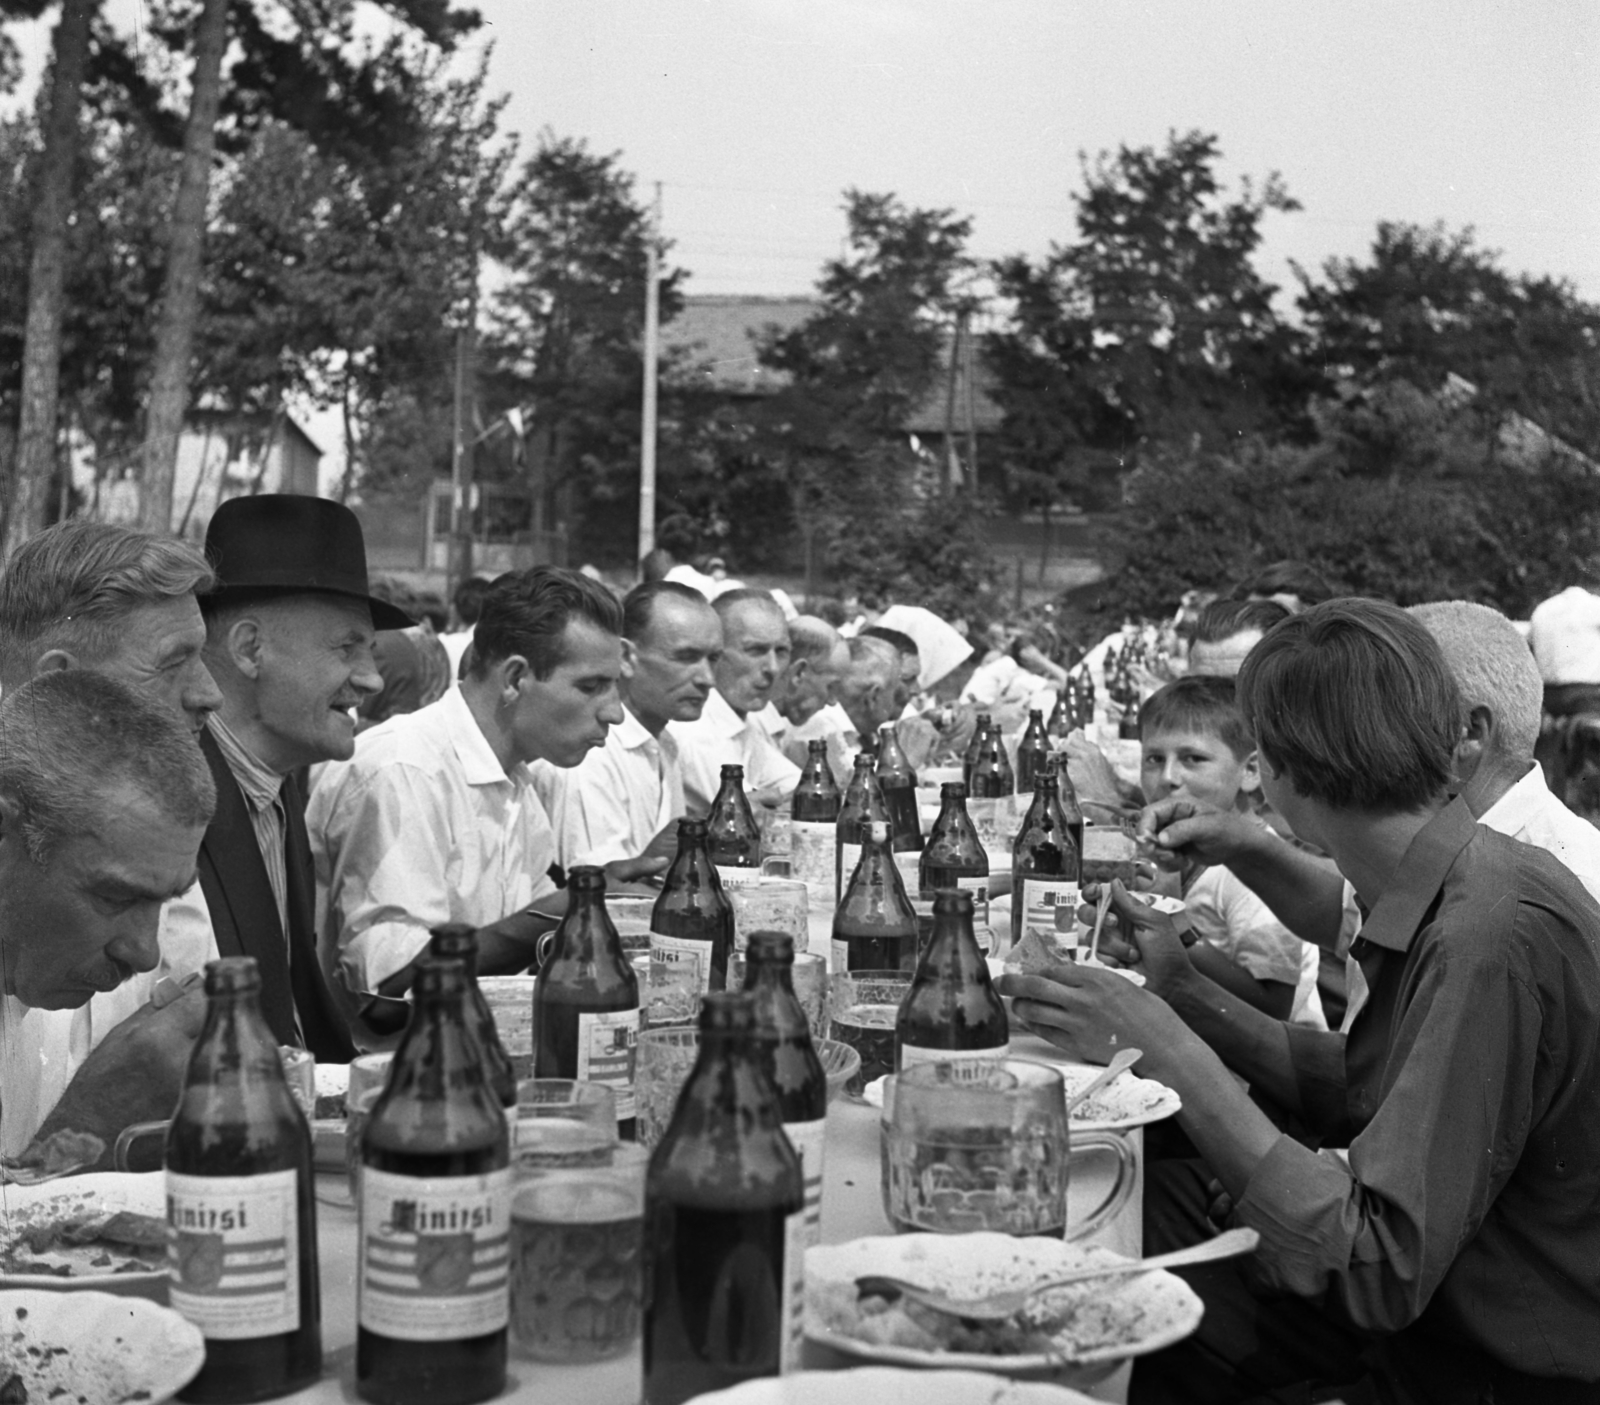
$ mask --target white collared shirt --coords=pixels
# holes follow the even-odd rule
[[[801,770],[775,747],[764,728],[752,717],[740,717],[717,690],[713,689],[698,721],[670,723],[668,728],[679,745],[685,800],[689,814],[706,815],[721,784],[720,769],[725,764],[743,765],[746,791],[770,791],[785,795],[795,789]]]
[[[452,921],[482,927],[525,909],[555,891],[548,870],[555,857],[554,836],[525,764],[503,769],[459,689],[416,712],[395,717],[358,736],[353,760],[329,765],[318,778],[305,814],[317,878],[318,934],[324,963],[347,991],[369,992],[407,965],[427,946],[430,928]]]
[[[616,860],[638,858],[657,835],[685,812],[677,741],[667,728],[657,739],[625,704],[623,722],[609,729],[605,745],[592,751],[577,767],[566,769],[538,762],[531,768],[535,786],[555,832],[558,859],[565,869],[581,864],[603,865]]]
[[[1573,874],[1595,900],[1600,903],[1600,830],[1575,814],[1549,790],[1541,766],[1532,764],[1526,774],[1477,820],[1479,824],[1531,846],[1546,850]],[[1368,994],[1362,967],[1346,954],[1347,1007],[1342,1029],[1346,1033]],[[1360,917],[1353,886],[1347,881],[1344,887],[1345,914],[1340,939],[1347,940],[1359,933]]]

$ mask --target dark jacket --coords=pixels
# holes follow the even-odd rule
[[[244,795],[208,729],[200,733],[200,744],[211,768],[217,791],[216,811],[202,842],[197,866],[220,956],[254,956],[262,976],[261,1009],[279,1043],[298,1044],[294,1017],[297,1008],[306,1045],[319,1062],[348,1062],[356,1052],[318,963],[315,935],[315,882],[298,776],[285,781],[287,907],[291,931],[286,945],[274,898]]]

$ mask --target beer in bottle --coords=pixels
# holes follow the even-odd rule
[[[1013,946],[1031,929],[1039,928],[1050,943],[1058,947],[1076,945],[1076,924],[1081,870],[1079,849],[1058,796],[1057,775],[1054,768],[1044,768],[1036,778],[1033,797],[1014,846],[1011,933]]]
[[[970,783],[971,775],[983,745],[986,734],[993,724],[991,714],[979,713],[976,718],[973,734],[963,758],[963,783]]]
[[[1066,756],[1057,757],[1053,769],[1057,780],[1059,801],[1068,831],[1072,839],[1074,848],[1082,860],[1084,819],[1070,775]]]
[[[1031,710],[1027,726],[1019,743],[1016,762],[1015,787],[1017,794],[1032,794],[1035,777],[1044,767],[1051,757],[1052,752],[1045,730],[1042,710]]]
[[[642,1020],[637,976],[625,955],[605,904],[606,877],[603,867],[575,866],[568,873],[569,907],[554,935],[553,947],[535,986],[532,1011],[533,1077],[583,1080],[608,1085],[615,1095],[619,1136],[632,1141],[636,1131],[634,1080],[637,1040]]]
[[[394,1058],[389,1080],[370,1113],[363,1135],[359,1191],[357,1393],[375,1405],[471,1405],[499,1394],[505,1386],[509,1302],[508,1279],[511,1176],[506,1118],[483,1072],[483,1053],[468,1024],[465,971],[461,962],[425,955],[417,964],[411,1017]]]
[[[485,1072],[495,1093],[503,1107],[515,1107],[517,1103],[517,1077],[511,1060],[500,1039],[491,1009],[477,982],[477,940],[475,930],[466,924],[444,924],[430,931],[429,951],[432,955],[446,959],[459,959],[465,968],[467,981],[467,1004],[472,1031],[484,1052]]]
[[[209,1009],[189,1061],[182,1094],[165,1142],[166,1192],[172,1237],[168,1245],[170,1306],[198,1327],[205,1339],[205,1360],[198,1375],[180,1393],[180,1399],[199,1402],[253,1402],[290,1394],[318,1379],[321,1368],[320,1308],[311,1134],[305,1118],[288,1091],[276,1042],[259,1008],[260,975],[254,957],[232,957],[209,962],[204,976]]]
[[[1008,857],[1015,828],[1014,793],[1014,776],[1000,727],[992,724],[985,733],[967,782],[967,813],[984,849],[1000,863]]]
[[[896,1071],[920,1062],[959,1061],[987,1069],[1006,1056],[1010,1043],[1007,1016],[974,936],[972,895],[964,891],[942,888],[935,894],[933,934],[920,956],[910,989],[903,999],[896,1020]]]
[[[946,782],[941,787],[941,813],[935,822],[921,856],[919,872],[919,898],[932,902],[938,889],[954,888],[970,892],[979,912],[986,915],[990,871],[988,857],[966,810],[966,788],[959,782]]]
[[[1059,689],[1045,728],[1047,743],[1064,742],[1075,724],[1072,711],[1068,699],[1073,686],[1070,679]]]
[[[671,1405],[757,1377],[777,1375],[797,1364],[804,1314],[805,1197],[801,1161],[783,1130],[777,1093],[756,1056],[754,995],[729,992],[709,995],[701,1006],[699,1055],[648,1168],[645,1201],[646,1281],[643,1349],[645,1405]]]
[[[707,818],[707,849],[725,887],[759,879],[762,860],[761,834],[743,787],[743,766],[736,763],[721,766],[721,783]]]
[[[917,916],[892,857],[889,824],[882,818],[869,820],[860,859],[833,919],[831,965],[834,972],[864,970],[914,970],[917,946]]]
[[[651,969],[674,968],[683,974],[685,984],[692,984],[702,993],[725,989],[728,962],[734,947],[734,913],[707,850],[707,822],[685,818],[677,823],[678,848],[652,912],[650,939]]]
[[[923,845],[916,791],[917,777],[897,739],[893,723],[885,723],[880,729],[875,775],[888,807],[893,828],[893,849],[898,852],[919,852]]]
[[[790,850],[793,876],[807,884],[811,907],[824,910],[836,902],[837,821],[841,803],[841,795],[827,757],[827,743],[821,740],[808,741],[807,759],[791,803]]]
[[[801,1160],[805,1186],[807,1244],[820,1243],[820,1202],[822,1186],[827,1085],[826,1075],[814,1046],[808,1019],[793,989],[794,939],[786,933],[758,930],[750,934],[744,990],[755,996],[758,1056],[776,1091],[784,1130]]]
[[[863,825],[866,819],[870,794],[877,790],[880,805],[884,804],[881,791],[876,786],[874,774],[875,758],[871,752],[861,751],[855,760],[853,774],[844,794],[836,825],[835,904],[842,896],[844,888],[860,859]]]

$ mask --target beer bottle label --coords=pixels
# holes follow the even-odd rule
[[[832,897],[835,882],[836,848],[836,825],[832,823],[790,821],[790,856],[792,876],[806,884],[811,908],[829,911],[837,902]]]
[[[206,1177],[168,1171],[166,1178],[168,1219],[174,1233],[168,1248],[170,1305],[213,1340],[237,1340],[293,1333],[301,1326],[298,1261],[300,1228],[297,1207],[297,1172],[285,1170],[246,1176]]]
[[[708,940],[668,936],[651,931],[649,936],[651,977],[651,985],[671,985],[684,990],[693,990],[698,996],[709,993],[713,944]]]
[[[901,1041],[898,1046],[898,1072],[916,1065],[928,1063],[947,1063],[953,1065],[952,1082],[979,1081],[995,1071],[1009,1054],[1009,1042],[983,1049],[963,1049],[933,1048],[914,1045]]]
[[[783,1286],[781,1310],[782,1335],[779,1364],[780,1374],[786,1374],[799,1369],[804,1333],[805,1303],[805,1252],[808,1244],[807,1213],[803,1206],[785,1219],[782,1277]]]
[[[783,1123],[783,1129],[801,1160],[805,1187],[805,1215],[808,1245],[820,1244],[820,1206],[823,1170],[825,1119],[817,1119],[812,1121]]]
[[[1042,879],[1028,877],[1023,880],[1021,893],[1012,899],[1022,903],[1021,933],[1023,937],[1036,933],[1057,949],[1065,952],[1078,946],[1077,910],[1080,903],[1080,884],[1076,881],[1056,878]]]
[[[506,1328],[509,1316],[509,1241],[511,1174],[509,1167],[477,1176],[422,1178],[405,1176],[364,1166],[360,1180],[360,1253],[358,1313],[360,1327],[383,1336],[408,1341],[445,1341],[482,1336]]]
[[[862,845],[858,843],[844,842],[838,846],[839,865],[835,895],[835,903],[842,899],[844,889],[848,887],[851,878],[860,862],[862,850]]]
[[[834,973],[843,973],[849,970],[849,945],[848,940],[834,938],[830,944],[830,970]]]
[[[753,866],[736,866],[717,864],[715,868],[719,879],[724,888],[736,887],[759,883],[762,878],[762,871],[759,865]]]
[[[641,1009],[635,1007],[627,1010],[578,1013],[576,1079],[612,1087],[619,1121],[635,1117],[635,1071],[637,1040],[641,1024]]]

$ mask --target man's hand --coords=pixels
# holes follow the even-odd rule
[[[1109,928],[1102,930],[1100,954],[1114,959],[1119,964],[1142,973],[1146,979],[1146,989],[1170,1002],[1194,975],[1194,969],[1173,916],[1159,911],[1131,896],[1119,880],[1111,884],[1111,910],[1117,920],[1119,935],[1112,935]],[[1092,904],[1099,896],[1097,885],[1088,885],[1083,893]],[[1087,911],[1089,923],[1093,922],[1093,908],[1080,910],[1080,919]]]
[[[628,891],[654,893],[656,889],[647,885],[644,880],[663,874],[671,862],[668,856],[654,856],[647,854],[634,859],[614,860],[604,866],[609,892]]]
[[[1163,1000],[1113,972],[1074,964],[1063,964],[1038,975],[1003,974],[996,989],[1014,999],[1013,1014],[1021,1023],[1080,1061],[1103,1064],[1123,1048],[1138,1047],[1146,1052],[1138,1068],[1147,1076],[1161,1078],[1161,1070],[1196,1038]]]
[[[1236,810],[1226,810],[1186,798],[1176,797],[1161,800],[1145,807],[1139,818],[1136,833],[1136,842],[1154,848],[1159,862],[1192,859],[1208,864],[1228,864],[1259,846],[1263,838],[1261,826]]]
[[[122,1128],[133,1123],[171,1117],[175,1111],[192,1047],[202,1027],[207,1007],[203,985],[196,984],[163,1009],[147,1004],[111,1030],[84,1063],[38,1131],[36,1142],[61,1129],[88,1132],[100,1137],[110,1148]]]

